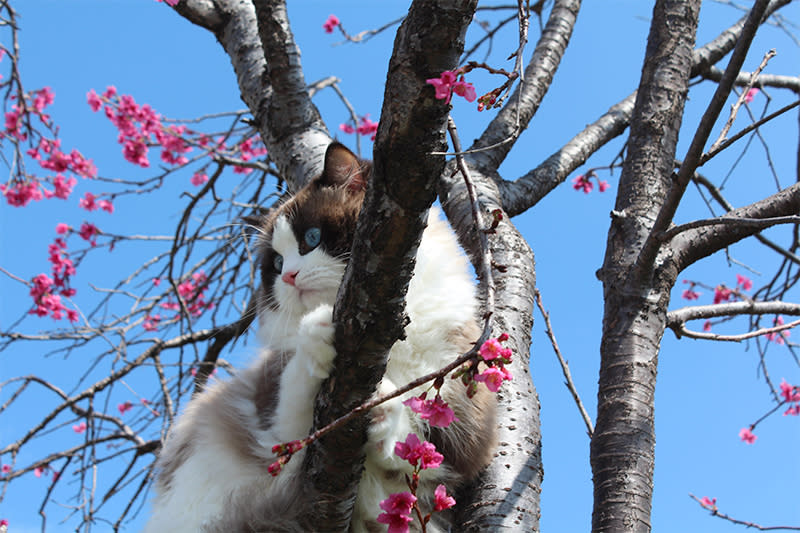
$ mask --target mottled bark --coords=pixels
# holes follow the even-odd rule
[[[374,149],[374,170],[360,218],[353,249],[334,311],[337,357],[332,377],[323,385],[315,411],[315,428],[321,427],[352,410],[372,396],[383,373],[389,348],[402,336],[405,323],[404,299],[413,270],[414,260],[429,209],[436,195],[436,180],[444,168],[444,156],[430,154],[446,148],[444,133],[449,106],[434,97],[434,89],[424,81],[456,67],[464,46],[464,36],[477,2],[419,0],[414,2],[398,32],[388,72],[380,124]],[[366,419],[361,417],[316,442],[307,452],[306,465],[311,485],[322,497],[319,505],[313,510],[315,527],[323,531],[343,531],[347,529],[363,464],[363,445],[366,440]]]
[[[540,493],[543,476],[538,396],[529,372],[529,360],[535,280],[534,255],[527,243],[506,217],[488,241],[494,262],[504,267],[505,271],[495,270],[495,306],[492,322],[494,334],[506,332],[510,335],[509,346],[514,352],[514,363],[509,367],[515,379],[504,384],[499,394],[498,445],[496,458],[470,492],[460,496],[461,511],[457,531],[539,531]],[[477,233],[468,203],[464,199],[467,193],[461,175],[452,173],[453,166],[448,166],[440,181],[440,196],[443,206],[463,245],[474,259],[480,256]],[[483,174],[470,163],[470,172],[482,207],[486,210],[500,209],[499,194],[493,176]]]
[[[603,283],[605,304],[596,426],[591,445],[591,461],[594,485],[593,531],[649,532],[652,499],[655,438],[653,413],[658,351],[665,324],[669,293],[677,272],[668,268],[658,273],[638,271],[637,259],[670,187],[675,153],[692,64],[692,56],[701,0],[660,0],[655,5],[641,79],[633,112],[627,155],[623,168],[604,261],[600,276]]]

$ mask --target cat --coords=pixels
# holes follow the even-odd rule
[[[325,152],[324,172],[259,223],[261,274],[259,297],[258,337],[264,346],[254,364],[226,381],[217,381],[192,400],[171,430],[158,459],[153,512],[144,532],[317,531],[312,523],[299,523],[297,516],[311,498],[300,477],[304,451],[297,452],[276,478],[266,470],[275,460],[272,445],[306,437],[311,427],[315,397],[323,381],[329,376],[334,360],[332,309],[353,241],[356,224],[372,166],[335,141]],[[352,533],[386,531],[386,526],[375,520],[382,511],[379,504],[391,494],[408,490],[404,474],[411,471],[410,465],[394,454],[395,443],[413,433],[433,443],[445,459],[439,468],[424,471],[418,492],[423,513],[431,510],[434,488],[442,482],[450,495],[475,478],[492,458],[495,444],[495,397],[483,387],[470,399],[459,380],[446,379],[441,389],[442,398],[452,407],[458,420],[446,428],[431,427],[400,402],[421,393],[424,387],[378,406],[371,412],[364,471],[359,486],[350,529]],[[389,392],[422,375],[437,370],[471,347],[480,334],[476,319],[478,308],[474,281],[452,230],[433,207],[424,231],[406,301],[409,322],[404,339],[393,345],[378,393]],[[435,513],[426,530],[432,533],[449,530],[447,514]]]

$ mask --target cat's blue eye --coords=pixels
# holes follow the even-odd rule
[[[319,245],[321,240],[321,232],[320,228],[313,227],[307,230],[305,234],[304,238],[306,245],[313,249]]]
[[[283,258],[280,254],[276,254],[273,261],[273,265],[274,269],[278,272],[282,271],[283,262]]]

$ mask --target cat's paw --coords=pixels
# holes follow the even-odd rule
[[[394,454],[394,449],[397,441],[405,441],[409,433],[413,433],[417,430],[411,425],[410,412],[408,408],[402,404],[402,398],[398,397],[381,404],[371,410],[371,421],[368,428],[367,457],[376,462],[383,467],[389,469],[395,469],[402,468],[404,461]],[[396,390],[395,385],[385,377],[379,385],[376,395],[380,396]]]
[[[329,376],[336,353],[333,345],[334,331],[332,320],[332,305],[322,304],[307,314],[302,318],[299,326],[297,346],[297,356],[302,357],[308,366],[309,375],[324,379]]]

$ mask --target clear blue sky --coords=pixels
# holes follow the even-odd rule
[[[151,0],[24,0],[17,5],[20,15],[23,78],[28,89],[51,86],[57,98],[51,112],[60,127],[64,148],[75,147],[94,160],[102,177],[139,178],[153,175],[124,162],[113,126],[86,106],[86,92],[112,84],[168,117],[183,118],[243,108],[230,64],[212,35],[180,18],[165,5]],[[753,346],[681,340],[666,332],[660,359],[656,412],[657,439],[653,531],[731,531],[736,527],[708,515],[688,495],[716,497],[721,511],[765,525],[800,525],[796,488],[799,473],[800,419],[775,416],[757,428],[758,442],[750,447],[738,440],[738,432],[773,406],[758,370],[758,354]],[[513,220],[530,241],[537,259],[537,278],[558,339],[589,412],[594,417],[602,310],[602,287],[593,274],[601,266],[618,174],[599,173],[612,184],[609,192],[585,195],[564,184],[529,212]],[[501,170],[507,180],[523,175],[636,87],[653,3],[641,0],[586,2],[560,72],[531,126]],[[542,530],[555,532],[582,531],[590,528],[592,492],[588,439],[536,314],[531,366],[541,402],[545,478],[542,495]],[[331,12],[337,15],[350,33],[377,27],[404,14],[406,2],[290,2],[289,11],[308,82],[334,74],[359,114],[369,113],[377,121],[393,30],[360,45],[339,45],[341,38],[323,33],[321,25]],[[48,270],[47,250],[56,222],[79,224],[85,217],[110,232],[171,232],[183,202],[177,197],[181,188],[189,189],[189,173],[176,175],[175,194],[147,207],[133,199],[119,200],[114,215],[79,211],[76,199],[87,190],[99,191],[95,184],[80,183],[68,203],[52,199],[23,209],[0,205],[0,266],[25,279]],[[21,344],[0,354],[0,378],[35,372],[51,375],[64,389],[92,360],[91,355],[43,358],[43,346]],[[731,256],[763,274],[753,273],[717,254],[680,278],[733,285],[737,273],[750,275],[757,286],[767,280],[775,260],[761,248],[751,244],[732,247]],[[9,519],[13,533],[40,530],[38,511],[46,482],[29,476],[11,484],[0,507],[0,518]],[[110,283],[150,257],[153,250],[133,249],[98,254],[85,266],[76,286],[100,279]],[[777,173],[786,185],[793,181],[797,135],[796,114],[778,120],[767,132]],[[727,191],[736,205],[746,204],[748,191],[767,190],[771,180],[756,142],[744,163],[733,171]],[[784,34],[771,30],[769,39],[757,38],[745,68],[752,71],[766,50],[778,48],[767,72],[796,75],[800,57],[797,46]],[[29,307],[26,288],[0,275],[0,321],[4,330]],[[738,10],[706,1],[698,42],[702,44],[742,15]],[[772,379],[800,383],[800,373],[788,350],[772,346],[768,358]],[[490,117],[457,100],[455,117],[465,144],[479,133]],[[349,115],[329,90],[315,99],[332,133]],[[5,446],[35,414],[11,413],[0,419],[0,447]],[[701,202],[692,190],[678,216],[681,221],[707,216]],[[691,96],[687,124],[696,124],[709,94],[707,84]],[[495,66],[508,67],[501,59],[516,48],[514,30],[495,41]],[[729,171],[738,150],[703,170],[711,179]],[[589,162],[593,166],[607,165],[622,147],[619,139]],[[48,531],[67,530],[56,507],[50,509]],[[50,319],[29,318],[22,328],[32,332],[52,326]],[[475,79],[479,93],[492,88],[482,76]],[[683,305],[677,286],[671,309]],[[744,322],[733,322],[730,332],[743,331]],[[798,20],[797,4],[784,14]],[[683,132],[680,145],[684,150],[690,134]],[[35,458],[29,455],[18,460],[25,465]],[[341,134],[339,139],[352,145],[352,138]],[[700,303],[711,303],[708,290]],[[76,438],[67,428],[63,439]],[[127,530],[138,531],[140,519]]]

